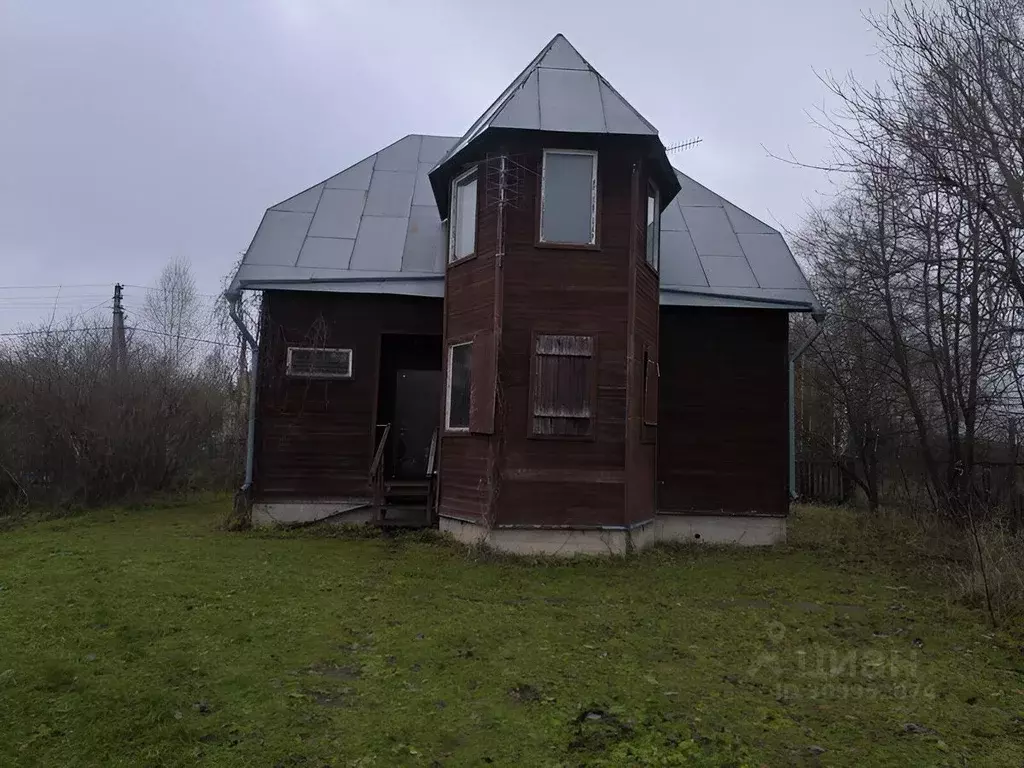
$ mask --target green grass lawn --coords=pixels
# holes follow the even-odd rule
[[[894,565],[899,551],[800,543],[814,526],[836,512],[805,510],[793,523],[795,544],[766,550],[663,549],[621,560],[528,563],[476,553],[424,536],[393,539],[332,538],[301,533],[226,533],[217,528],[228,504],[220,502],[184,507],[100,512],[0,531],[0,766],[190,765],[242,766],[679,765],[1021,766],[1024,752],[1024,641],[1010,632],[987,629],[983,616],[950,602],[909,567]]]

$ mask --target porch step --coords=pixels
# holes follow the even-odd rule
[[[430,527],[431,522],[428,518],[426,505],[401,504],[397,505],[392,504],[385,507],[381,519],[369,522],[373,526],[383,528],[425,528]]]
[[[386,500],[411,499],[422,500],[426,499],[430,489],[430,483],[425,480],[392,480],[386,482],[384,486],[384,492]]]

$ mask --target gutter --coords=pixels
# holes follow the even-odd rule
[[[796,414],[795,391],[795,370],[797,362],[824,330],[825,313],[819,309],[811,314],[817,326],[815,331],[795,352],[789,360],[788,373],[789,415],[789,493],[791,500],[795,500],[797,496],[796,465]]]
[[[243,336],[251,351],[250,381],[249,392],[247,436],[245,474],[242,491],[247,493],[251,490],[253,479],[253,471],[255,436],[256,395],[258,362],[259,358],[257,341],[245,326],[244,322],[239,314],[239,308],[241,297],[240,292],[233,294],[225,294],[225,298],[229,301],[229,315]]]

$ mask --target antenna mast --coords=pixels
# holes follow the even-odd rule
[[[698,136],[676,144],[666,147],[666,153],[671,154],[675,152],[684,151],[695,147],[703,142],[702,138]]]

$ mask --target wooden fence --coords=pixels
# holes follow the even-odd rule
[[[852,460],[847,460],[842,467],[834,461],[818,459],[801,459],[796,462],[796,494],[801,501],[829,504],[841,504],[850,500],[856,491],[856,485],[853,480],[854,465]],[[1024,464],[1017,462],[984,461],[976,464],[974,468],[973,484],[978,500],[992,508],[1001,507],[1010,511],[1015,520],[1024,520]],[[904,467],[902,473],[895,477],[882,477],[883,496],[888,496],[887,489],[898,494],[907,477],[920,477],[921,467]]]
[[[851,498],[856,487],[849,475],[835,462],[826,460],[797,460],[796,465],[796,487],[797,497],[802,500],[828,504],[843,504]]]

